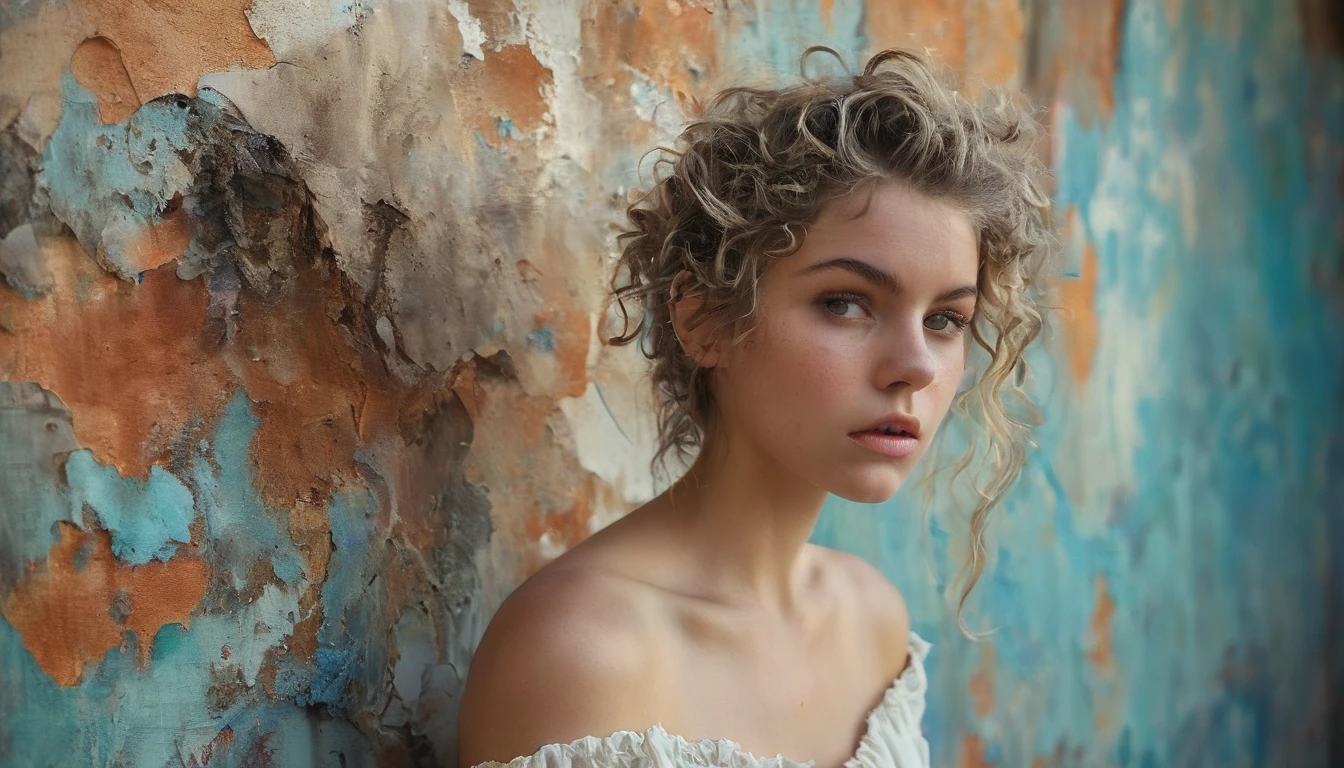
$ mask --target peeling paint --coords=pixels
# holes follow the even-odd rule
[[[267,44],[256,36],[246,17],[247,9],[255,4],[250,0],[225,0],[204,5],[181,3],[148,5],[138,8],[136,13],[127,13],[124,6],[114,0],[71,0],[72,13],[83,17],[119,50],[135,92],[145,103],[168,94],[196,95],[196,84],[202,74],[240,67],[271,67],[277,62]],[[164,46],[159,40],[163,30],[174,30],[176,45]]]
[[[0,523],[0,584],[8,591],[30,568],[45,559],[52,530],[62,521],[78,523],[80,519],[70,517],[71,508],[61,493],[61,465],[65,456],[78,447],[68,407],[57,397],[35,384],[0,381],[0,455],[4,456],[3,465],[4,481],[0,486]]]
[[[656,442],[638,354],[601,343],[601,291],[623,195],[641,184],[643,150],[671,139],[698,101],[726,83],[791,76],[804,46],[830,44],[852,63],[886,44],[929,46],[973,90],[986,81],[1024,88],[1042,107],[1064,232],[1063,320],[1033,359],[1031,386],[1047,412],[1027,469],[994,527],[994,559],[970,605],[971,626],[998,628],[982,646],[968,644],[951,624],[951,573],[966,555],[961,490],[938,497],[927,529],[905,494],[879,510],[830,503],[813,539],[868,556],[904,591],[916,628],[936,642],[926,723],[936,765],[1326,764],[1325,728],[1342,709],[1325,683],[1344,674],[1335,650],[1344,584],[1328,548],[1344,529],[1328,515],[1344,474],[1344,434],[1334,406],[1344,381],[1340,201],[1344,162],[1344,64],[1325,3],[1280,14],[1269,0],[1110,0],[1093,9],[1054,0],[639,1],[451,0],[447,3],[256,0],[152,6],[73,0],[0,7],[0,580],[0,689],[0,762],[9,765],[451,765],[458,698],[473,649],[496,605],[524,577],[661,488],[646,467]]]
[[[447,4],[449,12],[457,19],[459,33],[462,39],[463,54],[471,56],[479,60],[484,60],[485,56],[482,47],[486,42],[487,38],[480,21],[471,15],[471,11],[465,0],[448,0]]]
[[[71,58],[70,69],[76,80],[97,98],[99,120],[105,124],[116,124],[126,120],[143,104],[130,79],[119,49],[105,37],[90,37],[80,44]]]
[[[274,577],[285,585],[294,585],[304,576],[303,558],[282,524],[281,511],[267,504],[258,492],[249,452],[250,445],[261,421],[252,411],[245,394],[239,391],[232,397],[218,421],[211,441],[202,440],[194,449],[189,461],[191,485],[205,523],[204,534],[211,545],[211,551],[230,575],[232,588],[242,592],[249,584],[251,571],[256,564],[266,564]]]
[[[192,611],[205,594],[208,578],[208,567],[198,557],[180,557],[167,562],[128,567],[115,562],[107,534],[87,534],[71,523],[59,522],[60,535],[43,568],[17,584],[3,603],[3,616],[23,637],[24,644],[41,668],[62,686],[77,686],[87,665],[96,664],[107,651],[121,643],[124,629],[134,633],[142,666],[147,662],[155,634],[168,623],[187,624]]]
[[[90,509],[97,516],[100,526],[111,533],[112,552],[119,560],[134,565],[144,564],[152,559],[166,561],[177,551],[177,544],[191,542],[189,526],[195,516],[194,501],[190,490],[161,466],[151,466],[148,481],[121,478],[114,467],[98,464],[89,451],[79,450],[71,453],[64,466],[66,481],[70,487],[71,519],[78,518],[82,509]]]
[[[373,13],[380,3],[369,0],[319,0],[312,2],[283,4],[250,2],[243,12],[252,31],[267,45],[279,64],[292,64],[295,58],[315,49],[319,49],[332,37],[345,33],[357,33],[364,20]],[[218,71],[225,68],[217,67],[207,71]]]

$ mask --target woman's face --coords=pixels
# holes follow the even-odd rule
[[[928,446],[955,396],[966,363],[968,324],[976,308],[978,261],[976,236],[968,216],[956,208],[898,184],[886,184],[828,203],[796,253],[771,264],[761,279],[758,326],[745,344],[722,352],[713,375],[714,393],[732,440],[744,440],[789,472],[831,493],[856,502],[881,502],[894,495]],[[885,422],[905,435],[892,436],[864,431]]]

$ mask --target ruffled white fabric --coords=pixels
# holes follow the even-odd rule
[[[692,742],[655,725],[642,732],[620,731],[604,738],[586,736],[567,744],[547,744],[531,755],[515,758],[507,764],[493,761],[479,764],[473,768],[681,768],[685,766],[735,768],[815,768],[815,761],[795,762],[781,756],[757,758],[729,739],[708,739]],[[921,728],[928,683],[923,662],[932,646],[912,631],[910,637],[910,663],[885,692],[882,700],[866,717],[867,729],[854,756],[844,763],[844,768],[926,768],[930,765],[929,748]]]

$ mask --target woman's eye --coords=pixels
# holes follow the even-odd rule
[[[946,312],[941,312],[927,318],[924,322],[925,327],[935,331],[945,331],[954,330],[959,331],[968,325],[967,321],[960,317]]]
[[[857,302],[849,299],[835,298],[824,300],[823,304],[827,312],[839,317],[845,317],[850,315],[849,309],[857,306]]]

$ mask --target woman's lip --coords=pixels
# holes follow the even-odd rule
[[[918,444],[918,439],[905,434],[894,435],[874,430],[853,433],[849,436],[857,443],[880,454],[894,458],[905,458],[914,452]]]

